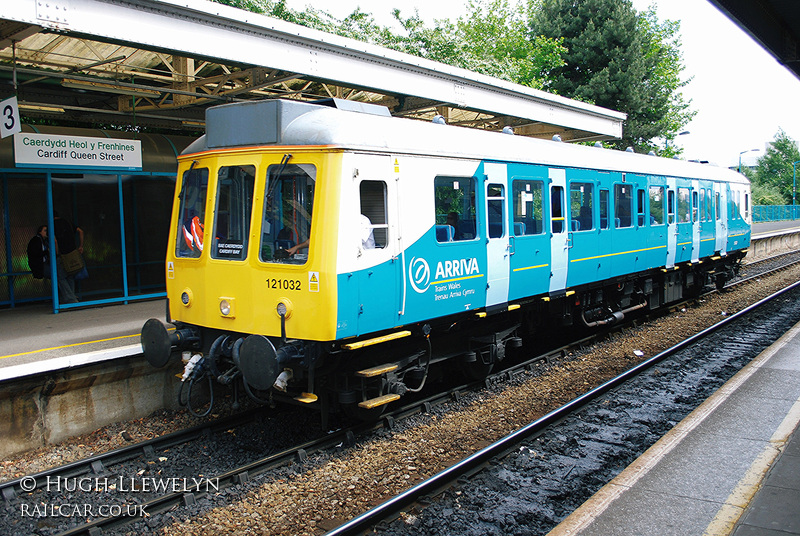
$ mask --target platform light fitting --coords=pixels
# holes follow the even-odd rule
[[[18,106],[19,109],[25,111],[32,111],[52,113],[65,113],[65,109],[61,107],[45,105],[37,105],[33,104],[19,103]]]

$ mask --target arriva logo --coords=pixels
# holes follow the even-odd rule
[[[476,258],[471,258],[469,259],[460,259],[450,260],[438,263],[435,276],[436,280],[467,276],[475,273],[479,273],[479,266]]]
[[[468,259],[457,259],[438,262],[434,279],[438,282],[443,282],[457,278],[462,278],[481,273],[476,257]],[[431,284],[431,271],[429,265],[425,259],[413,257],[409,264],[409,280],[413,289],[418,293],[425,293]]]
[[[422,258],[412,258],[409,264],[409,278],[412,288],[418,293],[423,293],[430,287],[430,268],[427,262]]]

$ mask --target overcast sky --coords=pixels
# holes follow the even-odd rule
[[[684,79],[693,78],[683,91],[697,113],[693,121],[684,128],[690,133],[678,137],[675,142],[684,148],[684,158],[710,161],[724,166],[737,165],[740,152],[752,149],[759,151],[742,154],[742,160],[746,163],[754,161],[781,127],[796,141],[800,140],[800,81],[706,0],[633,0],[634,7],[641,11],[656,2],[659,19],[680,20],[685,67]],[[360,5],[363,11],[372,13],[379,24],[392,24],[391,9],[400,5],[403,15],[412,15],[415,9],[424,20],[431,22],[435,19],[455,18],[464,13],[466,0],[328,0],[286,0],[289,7],[302,10],[309,3],[341,19]]]

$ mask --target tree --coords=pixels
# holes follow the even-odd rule
[[[756,187],[764,188],[779,192],[782,198],[781,203],[768,203],[777,204],[791,203],[794,174],[793,162],[800,161],[800,151],[796,142],[781,129],[774,135],[774,141],[770,143],[764,155],[758,160],[752,180],[754,184],[754,192]],[[800,196],[795,200],[800,202]],[[754,193],[754,203],[756,198]]]
[[[298,12],[286,7],[285,0],[214,0],[221,3],[263,14],[330,33],[375,44],[406,53],[536,88],[545,86],[551,70],[563,64],[561,54],[565,52],[560,37],[548,38],[541,36],[529,39],[528,28],[528,13],[522,8],[512,8],[507,0],[470,0],[467,14],[456,21],[438,20],[428,27],[417,13],[404,18],[399,9],[394,9],[393,14],[402,29],[400,32],[378,25],[372,15],[358,9],[340,21],[327,12],[313,8]]]
[[[548,87],[562,95],[624,112],[628,115],[623,130],[623,140],[611,144],[621,148],[632,146],[640,151],[657,150],[654,138],[671,140],[693,115],[679,90],[687,83],[679,80],[683,67],[678,36],[679,22],[658,22],[653,8],[639,15],[628,0],[541,0],[531,21],[531,34],[551,38],[562,36],[568,52],[564,55],[565,65],[552,70],[553,80]]]

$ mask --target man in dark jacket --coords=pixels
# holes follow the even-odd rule
[[[43,225],[37,229],[37,233],[29,242],[27,246],[27,253],[28,263],[34,278],[37,279],[49,278],[49,262],[47,232],[47,226]]]

